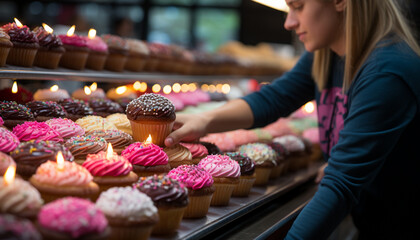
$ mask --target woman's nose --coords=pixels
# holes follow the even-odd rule
[[[294,30],[298,27],[299,23],[294,13],[290,12],[287,15],[286,20],[284,24],[285,29],[290,30]]]

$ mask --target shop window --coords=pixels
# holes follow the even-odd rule
[[[188,45],[189,39],[189,35],[188,31],[190,22],[189,18],[189,14],[188,10],[184,8],[174,7],[154,7],[150,9],[150,17],[149,28],[148,41],[153,42],[158,42],[168,44],[176,44],[185,46]]]

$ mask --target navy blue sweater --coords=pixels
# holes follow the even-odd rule
[[[348,91],[342,95],[342,84],[344,64],[345,60],[336,55],[333,58],[328,86],[322,91],[318,91],[311,75],[313,57],[312,53],[304,53],[294,68],[271,84],[254,93],[243,98],[250,106],[254,115],[254,127],[261,127],[288,115],[310,100],[316,99],[318,106],[318,117],[321,146],[328,160],[328,166],[325,170],[325,175],[314,197],[302,211],[285,239],[323,239],[328,237],[346,215],[351,213],[362,239],[419,239],[420,193],[420,118],[420,58],[404,42],[388,41],[377,47],[370,55],[357,74]]]

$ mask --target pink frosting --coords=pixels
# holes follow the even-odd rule
[[[0,125],[1,127],[4,123],[4,122],[1,116],[0,119]]]
[[[62,34],[64,35],[59,35],[60,40],[61,38],[62,43],[66,45],[70,45],[78,47],[87,47],[87,45],[86,41],[83,37],[76,35],[75,34],[69,37],[69,36]]]
[[[88,48],[94,51],[103,52],[104,52],[108,51],[108,47],[106,43],[103,41],[101,37],[95,36],[95,38],[93,39],[89,39],[88,37],[84,37],[85,41],[86,41],[87,45]]]
[[[86,161],[81,165],[86,168],[93,176],[125,176],[129,174],[132,169],[132,165],[126,158],[122,156],[118,156],[118,154],[114,152],[110,160],[106,159],[106,152],[102,151],[96,154],[88,154]]]
[[[191,153],[193,158],[196,157],[203,157],[208,155],[208,151],[206,147],[204,145],[196,143],[180,143],[180,144],[189,149]]]
[[[33,121],[31,122],[25,122],[22,124],[20,124],[13,128],[13,133],[18,137],[20,141],[41,140],[47,140],[61,142],[64,140],[60,137],[60,134],[49,126],[49,125],[44,122],[39,122]]]
[[[311,142],[314,143],[318,143],[320,142],[319,135],[319,129],[317,128],[311,128],[304,130],[302,134],[302,137],[307,139]]]
[[[127,147],[126,149],[122,151],[121,155],[125,157],[131,164],[136,165],[147,166],[164,165],[168,164],[168,157],[166,153],[158,146],[154,144],[146,144],[139,142],[135,142]]]
[[[4,175],[6,171],[9,166],[16,166],[16,164],[12,157],[4,153],[0,152],[0,176],[2,176]]]
[[[194,190],[200,189],[205,187],[209,187],[213,185],[214,181],[211,175],[207,171],[200,167],[195,165],[181,165],[174,169],[173,169],[167,174],[169,177],[179,181],[186,185],[186,187],[191,188]]]
[[[8,130],[4,128],[0,128],[0,150],[1,152],[5,152],[7,153],[13,151],[18,146],[20,142],[17,136]]]
[[[107,227],[108,223],[104,215],[95,205],[95,204],[87,200],[73,197],[64,197],[66,198],[59,199],[43,206],[38,215],[38,221],[41,226],[47,229],[70,235],[73,238],[77,238],[86,234],[103,233]]]
[[[85,186],[89,184],[93,179],[93,178],[89,171],[85,168],[79,165],[74,162],[64,161],[64,169],[62,170],[58,169],[57,163],[54,161],[47,161],[39,166],[36,171],[36,172],[32,177],[39,182],[44,183],[49,185],[60,186],[68,186],[72,187],[77,186]]]
[[[199,162],[198,166],[201,167],[207,171],[214,177],[240,177],[240,166],[237,161],[232,160],[229,156],[225,155],[208,155],[208,156],[204,158]]]
[[[85,134],[85,130],[82,127],[71,120],[66,118],[55,118],[47,121],[44,123],[48,124],[51,128],[59,133],[60,137],[65,138],[63,139],[68,139],[75,136],[81,136]]]

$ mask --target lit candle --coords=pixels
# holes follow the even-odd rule
[[[18,28],[22,28],[23,26],[21,22],[16,18],[14,18],[14,20]]]
[[[91,89],[87,86],[85,86],[84,89],[84,91],[86,95],[90,95],[92,93]]]
[[[156,93],[160,92],[161,88],[162,87],[158,84],[154,84],[152,87],[152,91],[155,93]]]
[[[106,153],[106,159],[108,160],[112,160],[113,158],[114,153],[113,148],[111,143],[108,143],[108,147]]]
[[[91,28],[88,33],[88,38],[90,39],[94,39],[96,36],[96,30],[92,28]]]
[[[117,87],[116,90],[115,90],[118,95],[122,95],[123,94],[127,91],[127,87],[125,86],[119,86],[121,87]]]
[[[45,31],[46,31],[51,34],[53,33],[53,29],[51,27],[44,23],[42,23],[42,25]]]
[[[75,31],[75,25],[71,25],[73,26],[68,30],[67,35],[69,37],[73,36],[73,35]]]
[[[14,94],[18,92],[18,88],[17,83],[15,80],[12,87],[12,93],[14,93]]]
[[[59,88],[58,85],[52,85],[54,86],[50,87],[50,91],[55,92],[57,92]]]
[[[64,158],[61,151],[60,150],[57,154],[57,169],[61,171],[65,170],[64,169]]]
[[[152,138],[150,133],[149,135],[145,142],[143,143],[146,145],[152,144]]]
[[[16,166],[11,165],[11,166],[8,167],[4,175],[4,184],[5,186],[9,185],[13,183],[15,178]]]
[[[96,91],[97,89],[97,83],[95,82],[93,83],[91,83],[93,84],[89,87],[92,92]]]

